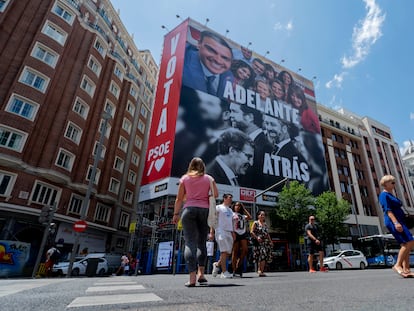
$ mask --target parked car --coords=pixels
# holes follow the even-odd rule
[[[366,258],[362,252],[357,250],[340,250],[332,252],[328,257],[324,257],[324,266],[330,269],[342,270],[343,269],[365,269],[368,264]]]
[[[106,259],[102,257],[97,257],[89,255],[85,257],[76,257],[73,263],[71,276],[75,276],[84,275],[88,272],[87,271],[88,262],[92,260],[97,260],[98,262],[97,264],[96,275],[102,276],[108,273],[108,264]],[[60,275],[67,275],[70,261],[69,258],[58,263],[53,266],[53,273]]]

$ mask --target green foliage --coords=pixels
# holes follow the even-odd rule
[[[316,198],[315,202],[316,212],[316,217],[321,229],[324,240],[327,244],[332,244],[336,243],[341,236],[345,236],[348,234],[347,229],[343,224],[343,223],[349,214],[351,210],[349,202],[343,199],[337,199],[335,193],[331,192],[324,192]]]
[[[314,201],[314,199],[309,189],[308,189],[302,184],[296,181],[291,181],[289,184],[284,186],[281,192],[279,192],[278,201],[276,204],[276,208],[274,212],[271,216],[272,222],[273,225],[281,229],[287,233],[289,241],[293,242],[297,242],[299,236],[303,236],[304,225],[307,223],[307,219]]]
[[[304,236],[304,227],[308,222],[309,215],[315,215],[325,242],[331,244],[337,242],[339,237],[347,235],[347,230],[343,223],[350,212],[350,203],[343,199],[338,200],[333,192],[325,192],[315,198],[307,188],[302,184],[296,181],[291,181],[288,185],[284,186],[278,197],[275,210],[270,215],[273,226],[287,233],[288,240],[293,243],[297,243],[300,236]]]

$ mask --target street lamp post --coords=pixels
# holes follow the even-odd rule
[[[355,200],[353,191],[352,187],[355,185],[350,183],[350,179],[348,177],[348,189],[351,195],[351,205],[352,213],[354,214],[355,218],[356,225],[358,230],[358,233],[359,237],[362,237],[362,233],[358,220],[356,209],[354,203],[355,205]]]
[[[101,157],[102,148],[104,140],[108,122],[112,117],[110,113],[105,111],[102,115],[104,121],[99,140],[95,156],[94,157],[94,161],[89,180],[86,194],[82,206],[80,216],[80,220],[86,220],[86,211],[90,201],[90,197],[92,192],[93,184],[95,180],[96,173],[98,164]],[[70,277],[72,272],[73,264],[75,258],[75,254],[79,246],[80,232],[75,232],[75,240],[72,248],[68,270],[66,277]]]
[[[285,178],[280,181],[272,185],[264,190],[260,192],[254,196],[253,209],[253,215],[255,218],[257,213],[256,208],[256,201],[257,197],[258,197],[271,190],[272,189],[285,182],[289,179],[287,178]]]

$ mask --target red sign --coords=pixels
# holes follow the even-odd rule
[[[142,180],[142,185],[170,176],[171,166],[174,144],[175,130],[180,94],[186,38],[187,26],[187,22],[185,22],[165,36],[163,52],[160,66],[159,77],[149,137],[144,173]]]
[[[87,229],[87,225],[86,221],[80,220],[78,221],[76,221],[73,225],[73,230],[76,232],[83,232]]]
[[[250,189],[240,188],[240,200],[250,202],[254,202],[256,194],[256,191],[252,189]]]

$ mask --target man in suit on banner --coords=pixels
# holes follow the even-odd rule
[[[200,35],[200,39],[197,48],[192,45],[188,45],[186,49],[183,73],[183,85],[202,91],[215,96],[222,97],[227,80],[233,82],[233,76],[230,69],[233,58],[232,50],[226,41],[221,37],[209,31],[203,31]]]

